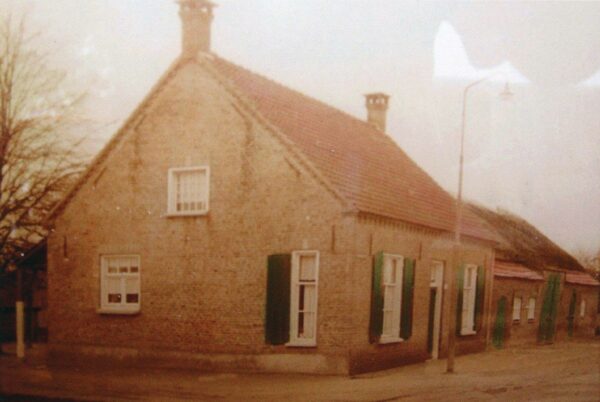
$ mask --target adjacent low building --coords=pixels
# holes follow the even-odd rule
[[[544,235],[535,227],[523,219],[506,211],[493,211],[477,205],[471,205],[471,210],[488,222],[502,239],[496,247],[494,270],[493,296],[491,310],[491,343],[497,347],[527,343],[548,343],[574,336],[593,336],[597,324],[600,283],[587,273],[581,264]]]

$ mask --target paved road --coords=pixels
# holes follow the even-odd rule
[[[18,363],[13,357],[0,357],[0,394],[19,394],[69,398],[75,400],[145,400],[167,401],[172,400],[267,401],[287,400],[298,401],[453,401],[505,400],[552,401],[600,401],[600,340],[583,342],[568,342],[554,345],[512,349],[458,357],[456,362],[457,372],[453,374],[444,374],[445,361],[434,361],[350,378],[330,376],[282,375],[205,374],[191,371],[157,370],[112,370],[88,368],[50,370],[43,365]]]

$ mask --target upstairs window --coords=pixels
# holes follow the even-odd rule
[[[173,168],[169,169],[168,184],[168,214],[174,216],[204,215],[208,212],[209,206],[209,170],[208,166]]]
[[[122,313],[127,314],[139,312],[140,306],[140,258],[136,255],[106,255],[101,257],[101,307],[100,312],[105,313]]]

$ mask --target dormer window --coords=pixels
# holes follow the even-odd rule
[[[173,168],[169,169],[168,184],[168,215],[173,216],[183,216],[204,215],[208,213],[209,205],[209,166],[197,166],[193,167]]]

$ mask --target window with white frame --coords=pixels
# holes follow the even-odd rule
[[[126,313],[134,313],[139,311],[140,307],[140,257],[136,255],[105,255],[101,257],[101,312]]]
[[[465,335],[474,334],[475,312],[476,293],[477,285],[477,265],[470,264],[465,267],[464,275],[463,290],[462,314],[461,331],[461,335]]]
[[[317,318],[319,258],[319,251],[296,251],[292,253],[291,290],[290,337],[289,345],[296,346],[316,346]]]
[[[586,309],[586,303],[585,299],[582,299],[580,303],[580,316],[582,319],[585,315]]]
[[[531,322],[535,320],[535,312],[536,298],[531,296],[528,300],[527,311],[527,319],[530,323]]]
[[[190,215],[202,215],[208,213],[209,203],[209,170],[208,166],[173,168],[169,169],[168,182],[168,214],[181,216]]]
[[[513,302],[513,312],[512,314],[513,322],[517,323],[520,322],[521,316],[521,311],[522,301],[521,297],[514,297]]]
[[[384,254],[383,277],[383,293],[384,297],[383,314],[383,326],[380,341],[379,343],[392,342],[401,340],[400,335],[401,310],[402,290],[402,285],[404,257],[397,255]]]

